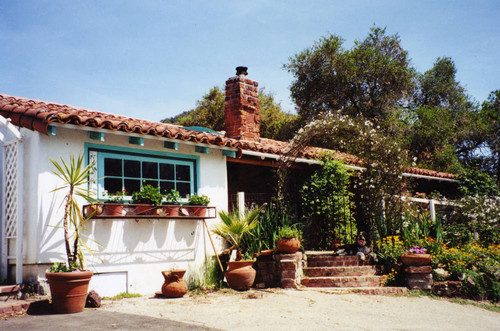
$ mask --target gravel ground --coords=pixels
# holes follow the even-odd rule
[[[333,294],[315,290],[290,290],[273,289],[269,290],[253,290],[246,292],[222,291],[211,293],[186,296],[179,299],[164,299],[146,296],[115,301],[104,300],[101,310],[131,314],[135,314],[185,323],[189,325],[226,330],[402,330],[500,330],[500,313],[491,311],[470,305],[462,305],[442,299],[438,300],[427,297],[395,296],[380,296],[352,294]]]

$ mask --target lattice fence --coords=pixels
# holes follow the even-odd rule
[[[5,158],[4,165],[4,196],[5,198],[4,202],[5,218],[4,222],[5,230],[5,239],[16,238],[17,234],[18,197],[17,195],[18,187],[18,174],[17,170],[18,150],[18,141],[4,145]]]

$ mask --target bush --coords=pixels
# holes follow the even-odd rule
[[[340,162],[326,156],[321,162],[321,166],[302,187],[301,196],[304,216],[308,221],[304,229],[307,247],[318,249],[331,249],[333,240],[340,240],[344,243],[350,242],[351,239],[346,228],[347,224],[354,224],[352,194],[348,189],[350,173],[347,167]]]
[[[302,232],[301,230],[296,228],[296,226],[284,226],[280,228],[279,229],[278,234],[278,238],[281,239],[289,239],[296,238],[300,240],[302,239]]]

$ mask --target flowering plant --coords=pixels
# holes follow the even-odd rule
[[[418,254],[425,254],[427,250],[426,248],[423,248],[419,246],[413,246],[410,250],[409,248],[409,253]]]

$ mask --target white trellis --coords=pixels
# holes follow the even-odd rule
[[[1,179],[0,183],[1,191],[0,207],[1,215],[1,235],[0,239],[1,247],[1,254],[0,275],[2,279],[6,279],[8,271],[8,263],[9,259],[15,259],[16,267],[16,283],[22,283],[23,277],[23,251],[22,247],[23,239],[23,153],[22,137],[18,129],[11,124],[9,120],[0,115],[0,123]],[[11,245],[15,245],[15,255],[9,255],[9,252],[13,250]]]

